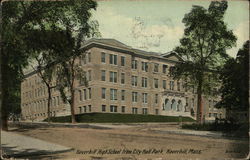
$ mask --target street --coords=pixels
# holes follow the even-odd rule
[[[74,128],[66,127],[38,127],[34,128],[22,127],[12,127],[9,132],[35,138],[74,150],[57,153],[56,152],[45,155],[36,155],[28,154],[23,157],[34,158],[41,158],[48,159],[46,158],[63,159],[67,158],[88,159],[166,159],[177,159],[181,158],[185,159],[189,158],[210,159],[241,158],[247,157],[248,151],[248,139],[234,139],[222,137],[218,134],[212,134],[207,132],[189,131],[183,130],[176,124],[162,124],[152,123],[148,124],[125,124],[121,125],[103,124],[89,124],[87,128],[73,127]]]

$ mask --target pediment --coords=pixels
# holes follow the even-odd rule
[[[165,58],[170,59],[168,60],[179,61],[183,61],[183,59],[179,56],[178,56],[176,52],[171,52],[161,55]]]

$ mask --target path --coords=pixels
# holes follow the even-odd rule
[[[41,155],[59,153],[66,152],[71,150],[71,148],[48,142],[38,139],[22,135],[14,133],[9,132],[1,131],[1,142],[2,148],[5,154],[11,157],[22,157],[34,155]]]

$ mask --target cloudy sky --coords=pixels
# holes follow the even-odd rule
[[[97,10],[93,12],[93,19],[98,20],[99,24],[99,29],[102,35],[102,38],[113,38],[122,42],[132,47],[148,51],[163,53],[170,51],[179,44],[179,40],[183,34],[184,27],[182,20],[185,14],[190,12],[192,5],[199,5],[208,8],[210,1],[206,0],[201,1],[187,0],[115,0],[100,0],[98,4]],[[241,0],[236,1],[230,1],[228,4],[228,8],[225,17],[225,21],[227,24],[229,29],[232,29],[238,39],[237,42],[237,47],[228,50],[228,54],[234,57],[238,50],[249,37],[249,5],[247,1]]]

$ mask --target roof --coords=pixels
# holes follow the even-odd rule
[[[163,57],[168,58],[172,56],[173,56],[177,57],[180,61],[184,61],[184,59],[178,55],[178,53],[174,51],[169,51],[171,52],[168,52],[160,55]]]
[[[85,45],[87,45],[91,43],[91,42],[95,42],[109,45],[116,47],[118,47],[126,49],[131,49],[133,48],[129,46],[124,44],[124,43],[121,42],[114,39],[107,39],[103,38],[99,39],[95,38],[93,38],[89,39],[88,41],[86,41]]]
[[[117,47],[121,49],[124,49],[128,51],[142,55],[149,56],[156,56],[160,58],[165,58],[169,57],[173,55],[177,57],[178,57],[179,60],[184,60],[180,57],[179,57],[177,53],[173,51],[169,52],[167,52],[168,56],[165,55],[167,54],[163,54],[155,52],[146,51],[134,48],[132,48],[132,47],[125,44],[117,40],[113,39],[106,39],[102,38],[98,39],[96,38],[92,38],[88,40],[84,45],[85,46],[87,46],[91,44],[92,43],[102,44],[110,46]]]
[[[133,48],[115,39],[107,38],[92,38],[88,40],[83,44],[83,48],[87,47],[91,47],[92,44],[95,44],[108,47],[111,48],[122,50],[127,52],[139,55],[146,57],[158,58],[171,61],[172,62],[183,61],[183,60],[175,51],[171,51],[163,54],[155,52],[145,51],[138,49]],[[30,69],[28,69],[25,71],[25,75],[30,73],[34,71]],[[174,60],[172,57],[172,56],[176,57]]]

